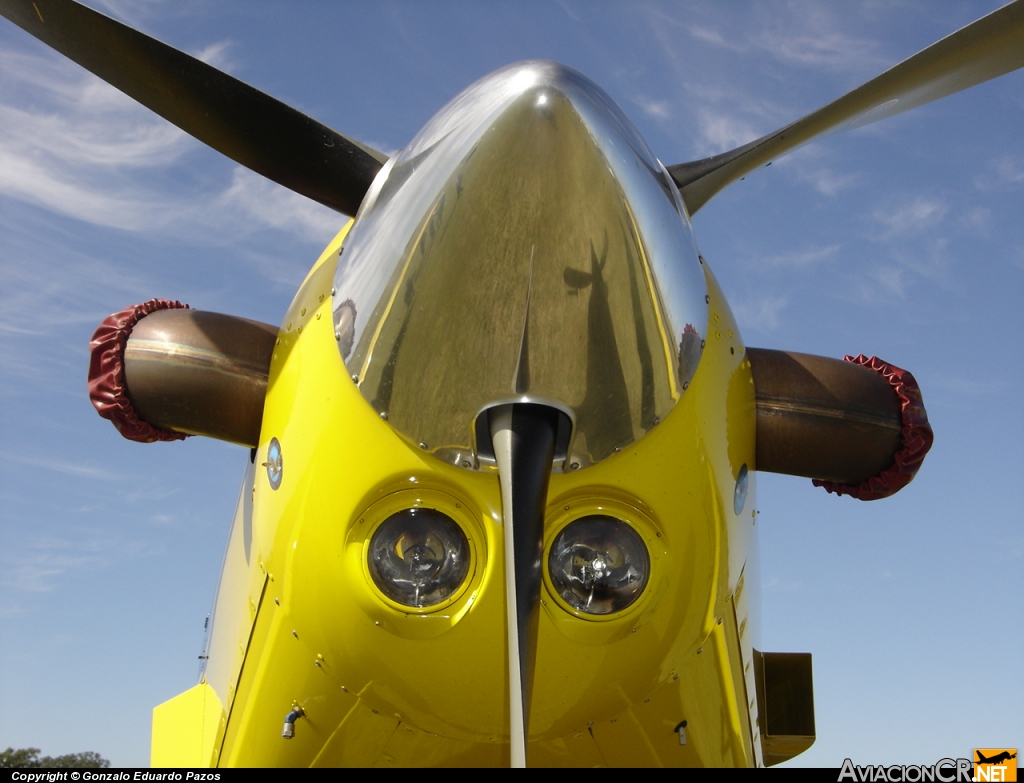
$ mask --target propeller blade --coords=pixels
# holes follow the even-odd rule
[[[705,159],[669,166],[668,170],[679,188],[689,213],[694,214],[723,188],[755,169],[825,134],[863,126],[955,93],[1024,66],[1024,0],[1016,0],[923,50],[877,77],[818,110],[778,130],[733,150]]]
[[[388,156],[342,135],[281,102],[203,62],[71,0],[0,0],[0,13],[20,27],[209,146],[263,176],[339,212],[354,216],[370,184]]]
[[[492,409],[489,419],[501,487],[505,550],[507,625],[510,698],[510,757],[512,768],[527,767],[528,728],[538,629],[545,513],[548,488],[557,436],[559,415],[555,409],[541,405],[517,403]]]

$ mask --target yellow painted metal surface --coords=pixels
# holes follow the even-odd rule
[[[362,398],[341,362],[331,324],[331,285],[341,234],[311,272],[286,315],[273,360],[252,500],[252,560],[265,566],[266,580],[229,716],[218,763],[229,765],[505,765],[509,764],[503,549],[498,474],[466,470],[443,463],[397,435]],[[544,581],[530,724],[529,760],[532,765],[750,765],[756,763],[741,640],[732,598],[747,557],[753,523],[753,492],[739,515],[733,511],[733,491],[742,464],[754,472],[754,389],[737,327],[714,279],[705,266],[710,294],[708,343],[693,383],[672,412],[641,440],[595,466],[551,477],[545,548],[566,524],[589,513],[610,513],[629,522],[645,540],[651,555],[650,582],[636,603],[611,616],[586,616],[567,606]],[[471,544],[472,565],[464,586],[445,602],[419,611],[386,599],[370,581],[365,554],[375,526],[397,510],[417,506],[437,508],[459,522]],[[272,437],[280,442],[284,473],[278,490],[270,486],[263,464]],[[304,710],[291,741],[280,737],[284,717],[296,704]],[[686,745],[680,745],[675,726],[686,719]]]
[[[214,765],[223,731],[226,717],[220,701],[213,689],[207,683],[203,682],[155,708],[153,712],[151,767],[204,767]]]

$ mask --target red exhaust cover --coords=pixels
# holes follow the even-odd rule
[[[870,357],[861,354],[856,357],[848,355],[844,357],[845,361],[865,366],[883,376],[890,384],[901,401],[902,421],[902,449],[895,454],[893,465],[881,473],[857,485],[841,484],[814,479],[812,483],[838,495],[849,495],[860,500],[874,500],[891,496],[909,483],[916,474],[933,442],[933,435],[922,400],[921,391],[914,377],[910,372],[889,364],[874,356]]]
[[[127,342],[133,328],[139,320],[153,312],[166,309],[188,309],[188,305],[164,299],[153,299],[141,304],[132,306],[107,317],[96,330],[90,342],[90,362],[88,385],[90,399],[100,416],[111,421],[123,437],[138,442],[172,441],[185,439],[189,435],[156,427],[142,420],[135,411],[127,390],[124,365],[124,355]]]

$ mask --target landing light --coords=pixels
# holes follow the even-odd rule
[[[562,599],[574,608],[585,613],[599,615],[610,614],[626,608],[640,596],[648,580],[650,561],[646,547],[640,536],[627,524],[613,517],[601,515],[590,515],[572,522],[561,531],[552,545],[548,560],[548,569],[552,584]]]
[[[459,525],[446,515],[433,509],[415,508],[397,512],[383,522],[373,535],[368,552],[369,571],[375,584],[388,598],[407,606],[421,608],[435,605],[445,600],[464,582],[469,569],[469,545],[466,537]]]

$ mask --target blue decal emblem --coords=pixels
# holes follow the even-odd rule
[[[277,438],[272,438],[268,448],[267,457],[267,461],[263,463],[267,470],[267,474],[268,480],[272,489],[277,490],[280,486],[283,473],[283,463],[281,447]]]

